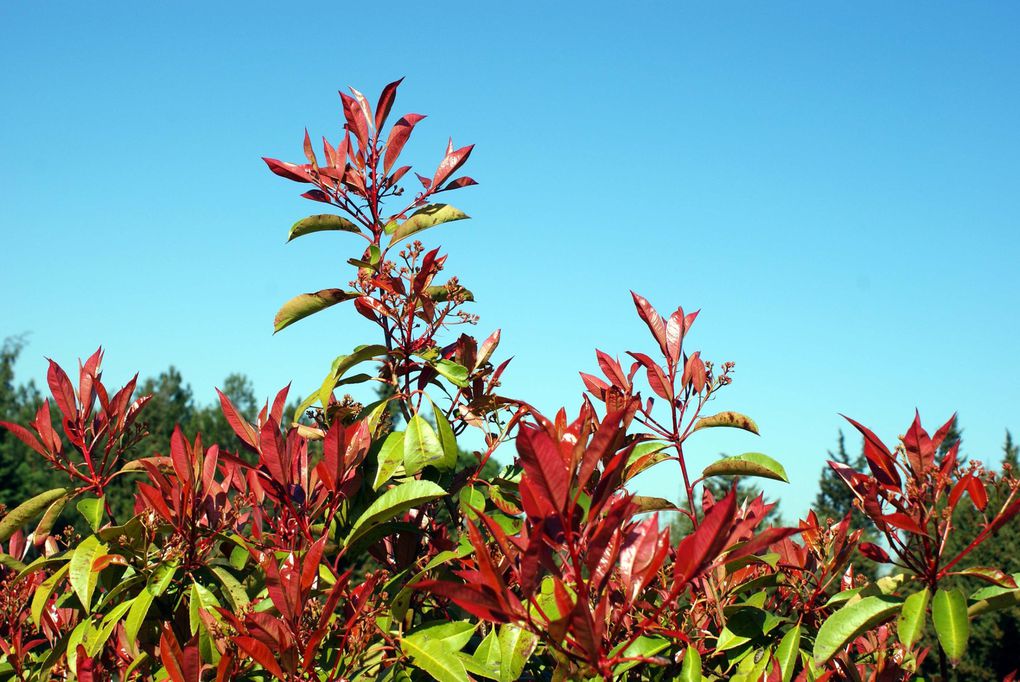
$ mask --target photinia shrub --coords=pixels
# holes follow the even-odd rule
[[[852,419],[864,438],[868,472],[831,463],[883,541],[869,544],[843,519],[806,518],[787,528],[767,522],[773,505],[760,496],[740,501],[735,486],[717,497],[703,483],[714,476],[788,479],[781,463],[757,451],[722,458],[698,473],[685,457],[704,429],[731,428],[758,434],[754,420],[734,410],[706,411],[732,379],[733,363],[713,364],[690,345],[697,312],[660,313],[643,296],[632,294],[637,316],[647,329],[647,348],[618,357],[596,350],[598,374],[580,374],[586,391],[578,415],[543,415],[528,402],[499,392],[509,360],[498,360],[499,329],[480,340],[469,333],[477,318],[465,310],[474,295],[446,270],[447,256],[417,240],[422,231],[469,216],[436,197],[476,184],[460,172],[473,148],[449,143],[432,173],[413,173],[401,163],[401,152],[423,115],[407,113],[387,128],[399,81],[386,86],[374,107],[360,92],[342,93],[343,136],[316,149],[305,132],[301,164],[265,158],[271,172],[307,187],[302,196],[330,207],[294,223],[288,239],[339,231],[354,241],[350,280],[333,288],[295,295],[275,314],[275,332],[335,305],[348,305],[379,328],[377,337],[336,357],[320,383],[291,411],[286,387],[250,423],[222,392],[222,411],[237,439],[213,444],[177,428],[158,456],[138,457],[148,396],[134,397],[135,379],[111,394],[102,382],[100,350],[79,366],[77,385],[52,361],[46,375],[51,394],[30,424],[0,423],[48,465],[66,475],[66,486],[37,494],[0,517],[0,678],[19,680],[497,680],[897,680],[914,678],[930,656],[945,680],[967,647],[970,619],[1020,602],[1018,580],[997,567],[969,565],[968,555],[1020,512],[1019,481],[958,460],[956,447],[938,455],[950,424],[929,437],[918,416],[894,449]],[[627,486],[634,477],[669,460],[680,466],[677,494],[684,504],[634,494]],[[946,553],[956,507],[971,503],[982,516],[982,526],[961,552]],[[120,476],[134,485],[133,515],[115,519],[108,497]],[[870,582],[851,568],[857,552],[889,569]],[[374,387],[376,399],[366,405],[342,393],[356,383]],[[688,531],[671,538],[665,515],[684,515]],[[973,592],[946,586],[949,578],[974,580]],[[1009,491],[1001,505],[989,506],[991,486]]]

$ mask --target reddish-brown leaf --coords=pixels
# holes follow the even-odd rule
[[[287,677],[277,662],[272,652],[268,646],[262,642],[252,637],[242,636],[236,636],[233,640],[237,647],[249,657],[278,679],[282,680],[287,679]]]
[[[396,92],[403,79],[403,77],[385,86],[378,101],[375,114],[375,125],[377,131],[381,130],[390,112],[395,99]]]
[[[913,518],[901,512],[897,512],[887,515],[882,515],[878,518],[897,528],[914,534],[923,535],[928,535],[924,528]]]
[[[303,183],[309,183],[313,182],[313,178],[309,175],[307,165],[303,166],[281,161],[267,157],[262,157],[264,161],[272,172],[277,175],[290,180]]]
[[[49,359],[49,367],[47,375],[47,380],[54,399],[63,416],[65,421],[75,421],[77,414],[76,400],[73,387],[68,377],[61,367]]]
[[[667,347],[666,328],[666,324],[663,318],[646,299],[631,290],[632,297],[640,318],[645,322],[661,350],[664,356],[669,357],[669,351]]]
[[[469,145],[456,150],[449,151],[439,165],[432,180],[432,187],[437,188],[441,186],[450,176],[466,162],[472,150],[474,145]],[[452,138],[450,142],[450,147],[452,147]]]
[[[897,488],[901,487],[901,480],[891,453],[877,436],[866,427],[845,415],[841,415],[859,431],[864,437],[864,453],[875,478],[884,485]]]
[[[915,475],[919,476],[923,475],[924,470],[934,462],[935,449],[931,439],[921,425],[919,412],[915,409],[915,418],[910,428],[903,438],[903,443],[907,458]]]
[[[711,507],[696,530],[681,541],[676,550],[676,558],[674,566],[674,590],[679,590],[695,577],[716,559],[725,544],[736,510],[736,489],[732,488],[724,498]]]
[[[226,420],[237,436],[252,450],[257,450],[258,444],[258,436],[253,426],[246,421],[240,414],[226,395],[217,388],[216,392],[220,399],[221,409]]]
[[[525,426],[520,429],[517,441],[517,447],[525,477],[531,481],[532,492],[545,498],[556,513],[563,514],[570,483],[568,477],[567,465],[564,461],[557,446],[545,431],[535,427]]]
[[[384,174],[389,175],[390,170],[402,151],[413,129],[426,116],[414,113],[403,116],[392,128],[386,141],[384,156]]]
[[[859,550],[862,555],[878,563],[891,563],[891,558],[884,549],[873,543],[866,542],[859,545]]]

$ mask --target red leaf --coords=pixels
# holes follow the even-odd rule
[[[46,451],[38,440],[25,428],[15,423],[0,421],[0,427],[4,427],[31,449],[41,455],[46,456]]]
[[[352,132],[359,143],[361,151],[368,150],[368,123],[370,118],[366,116],[365,112],[355,99],[341,91],[339,92],[342,102],[344,115],[347,122],[347,128]]]
[[[603,372],[613,385],[626,392],[629,388],[629,384],[618,361],[601,351],[596,349],[598,363]]]
[[[696,530],[680,542],[676,549],[676,558],[674,566],[674,590],[679,590],[715,560],[725,544],[736,510],[736,489],[732,488],[722,500],[712,506]]]
[[[313,182],[312,178],[306,170],[310,167],[306,165],[302,166],[281,161],[267,157],[262,157],[264,161],[272,172],[277,175],[296,182],[309,183]]]
[[[932,448],[937,451],[942,445],[944,441],[956,420],[957,416],[955,412],[946,423],[936,431],[935,435],[932,438]]]
[[[901,479],[896,469],[892,454],[875,434],[866,427],[845,415],[841,415],[859,431],[864,437],[864,446],[865,456],[874,475],[878,481],[884,485],[899,488],[901,484]]]
[[[47,375],[47,380],[55,401],[65,420],[73,422],[77,417],[77,410],[74,389],[68,377],[61,367],[49,359],[49,369]]]
[[[524,471],[524,476],[531,481],[533,487],[532,492],[540,493],[551,505],[556,513],[563,514],[570,485],[567,467],[556,445],[545,431],[532,426],[522,426],[517,439],[517,448]]]
[[[460,584],[440,581],[421,581],[414,585],[415,589],[421,589],[449,599],[469,613],[483,620],[499,623],[509,622],[512,615],[506,605],[489,590],[479,585]],[[513,593],[507,593],[511,598]]]
[[[891,563],[891,559],[887,552],[879,546],[868,542],[860,544],[859,549],[860,553],[873,561],[880,563]]]
[[[179,425],[175,425],[171,438],[170,449],[170,453],[172,465],[177,476],[181,483],[190,488],[191,485],[194,480],[194,474],[192,458],[192,449],[189,443],[185,439],[182,433]]]
[[[425,115],[415,114],[408,114],[399,119],[390,132],[385,146],[384,159],[384,174],[388,175],[394,163],[402,151],[415,125],[425,118]]]
[[[670,317],[666,324],[666,354],[670,361],[670,366],[674,366],[678,363],[681,356],[684,331],[684,312],[682,308],[678,308]]]
[[[270,417],[266,420],[261,429],[259,446],[260,461],[266,468],[272,479],[285,488],[289,480],[289,463],[283,460],[286,453],[279,431],[279,427],[275,420]]]
[[[879,518],[889,524],[899,529],[920,535],[928,535],[924,528],[913,518],[901,512],[885,515],[880,515]]]
[[[438,188],[458,169],[466,162],[472,150],[474,145],[470,145],[448,152],[437,168],[432,181],[432,187]],[[452,138],[450,142],[450,147],[452,147]]]
[[[977,509],[983,512],[986,507],[988,502],[988,496],[985,487],[979,478],[974,475],[968,476],[968,491],[972,501]]]
[[[665,400],[672,401],[673,397],[672,387],[665,374],[660,367],[645,354],[632,352],[627,353],[633,357],[643,365],[646,371],[647,381],[654,392]]]
[[[918,411],[915,409],[915,418],[910,428],[903,439],[904,448],[912,469],[916,475],[921,476],[923,471],[934,462],[935,449],[931,440],[926,431],[922,428]]]
[[[258,444],[258,436],[253,426],[243,419],[240,414],[226,395],[217,388],[216,391],[219,397],[221,405],[221,409],[227,422],[235,433],[246,445],[253,450],[257,450]]]
[[[440,192],[458,189],[479,184],[475,180],[467,176],[463,176],[448,183],[443,187],[435,191]]]
[[[403,77],[385,86],[378,101],[375,114],[375,124],[377,131],[382,129],[394,103],[397,87],[402,83]]]
[[[666,341],[666,326],[663,318],[646,299],[631,290],[632,297],[640,317],[648,327],[659,346],[664,356],[669,357],[669,353]]]
[[[730,561],[755,554],[761,550],[769,547],[791,536],[802,532],[802,528],[784,527],[772,527],[764,530],[733,550],[733,551],[727,554],[726,561]]]
[[[233,639],[234,643],[247,655],[266,670],[277,678],[282,680],[287,678],[285,674],[277,662],[268,646],[260,641],[251,637],[239,636]]]

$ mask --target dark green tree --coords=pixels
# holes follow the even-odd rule
[[[1017,651],[1017,644],[1020,640],[1020,606],[985,614],[973,620],[966,654],[957,668],[958,680],[1002,680],[1004,676],[1020,667],[1020,656]],[[1014,519],[999,530],[993,539],[980,545],[968,556],[967,565],[997,567],[1010,574],[1020,573],[1020,523]],[[947,556],[955,556],[980,530],[982,514],[965,498],[959,505],[954,515],[954,526],[959,532],[950,533],[946,547]],[[1003,470],[1016,472],[1020,462],[1020,450],[1007,430],[1003,447]],[[1009,487],[1001,482],[989,496],[987,509],[999,509],[1009,494]],[[958,578],[948,583],[947,587],[959,586],[968,594],[985,585],[973,579]],[[958,440],[960,432],[954,432]]]

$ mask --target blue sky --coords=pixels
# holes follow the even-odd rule
[[[638,3],[622,12],[618,3],[389,3],[355,11],[348,2],[285,10],[280,3],[4,3],[0,9],[0,120],[3,335],[31,332],[18,378],[43,380],[45,354],[67,364],[104,344],[108,377],[116,381],[177,365],[203,401],[230,371],[245,371],[263,396],[292,380],[298,393],[316,386],[334,356],[370,339],[370,328],[349,309],[335,308],[272,337],[272,314],[290,295],[344,283],[354,240],[327,233],[283,245],[288,226],[318,208],[298,197],[298,187],[269,174],[259,156],[299,160],[302,129],[336,138],[341,124],[337,89],[351,84],[373,97],[386,82],[405,75],[394,113],[427,113],[406,155],[431,171],[451,133],[456,144],[477,144],[467,169],[481,184],[449,198],[475,218],[426,233],[424,241],[449,249],[448,268],[476,293],[481,336],[501,326],[504,353],[515,355],[505,388],[548,411],[578,404],[578,370],[592,371],[596,346],[612,354],[652,348],[627,291],[640,291],[662,310],[702,308],[692,341],[708,359],[736,361],[736,380],[716,404],[756,418],[762,436],[713,434],[690,446],[696,469],[723,452],[766,451],[786,463],[793,484],[768,487],[790,516],[805,510],[845,412],[892,441],[907,428],[916,406],[932,429],[958,409],[970,457],[995,460],[1006,428],[1020,428],[1020,368],[1017,315],[1020,196],[1020,7],[1012,3]],[[642,480],[642,492],[675,498],[680,483],[669,469]]]

